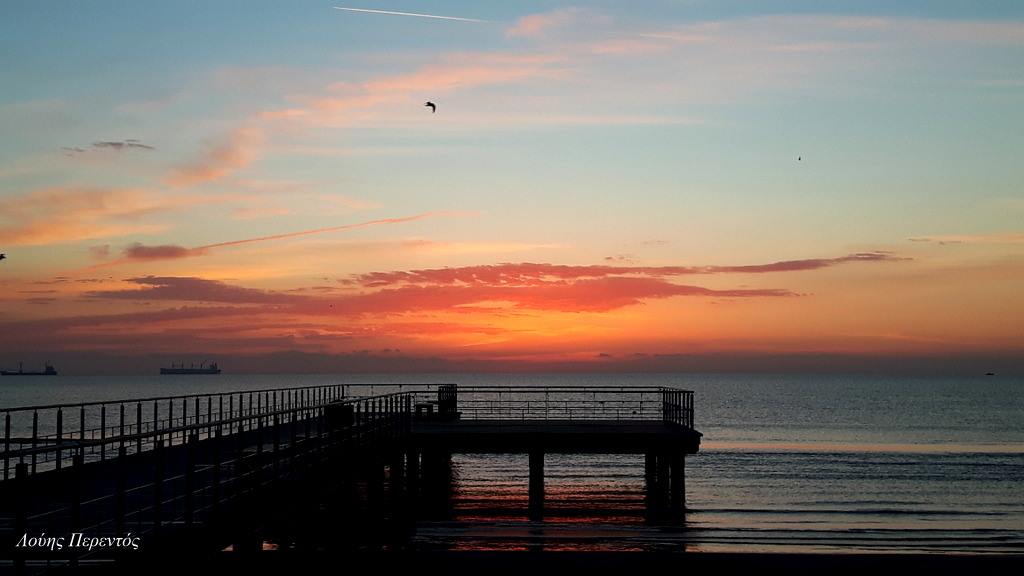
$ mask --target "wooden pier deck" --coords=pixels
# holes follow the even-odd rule
[[[334,518],[318,519],[319,499],[343,493],[341,508],[375,523],[383,519],[405,531],[419,513],[436,511],[451,488],[452,453],[523,453],[529,455],[529,518],[543,520],[545,454],[561,453],[645,453],[645,481],[649,516],[660,518],[677,517],[685,508],[685,456],[698,451],[701,435],[694,429],[692,392],[665,388],[588,387],[458,387],[454,385],[396,386],[384,395],[371,388],[339,385],[77,404],[0,409],[3,418],[2,471],[0,478],[0,562],[24,573],[40,562],[47,566],[117,560],[131,551],[113,548],[55,550],[13,546],[25,534],[120,536],[131,533],[148,552],[201,549],[255,553],[261,548],[259,527],[275,520],[300,536],[314,529],[334,530]],[[342,534],[342,541],[370,538],[368,530],[357,528]]]

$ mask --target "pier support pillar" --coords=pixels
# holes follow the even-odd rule
[[[403,493],[405,489],[406,480],[405,454],[401,450],[396,450],[390,454],[388,463],[390,486],[393,493]]]
[[[670,463],[670,454],[667,452],[658,452],[656,460],[655,504],[656,515],[659,519],[663,519],[669,505],[670,479],[671,470]]]
[[[368,454],[365,469],[367,493],[369,504],[371,510],[380,510],[384,494],[385,467],[384,458],[376,454]]]
[[[669,456],[671,481],[670,489],[670,507],[673,518],[681,517],[685,509],[685,455],[680,452],[674,452]]]
[[[419,486],[419,453],[414,447],[407,450],[406,459],[406,463],[407,469],[406,473],[407,479],[407,488],[410,496],[415,497]]]
[[[539,449],[530,450],[529,457],[529,520],[539,521],[543,519],[544,499],[544,452]]]
[[[422,492],[426,513],[432,518],[447,518],[450,512],[452,485],[453,480],[452,469],[451,453],[434,450],[424,451],[422,458]]]
[[[657,457],[655,453],[649,452],[645,453],[644,464],[644,481],[645,491],[644,495],[646,516],[648,520],[654,520],[657,515]]]

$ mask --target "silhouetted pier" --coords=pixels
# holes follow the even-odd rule
[[[125,537],[129,532],[143,550],[182,550],[181,546],[252,553],[264,546],[259,527],[271,524],[297,545],[316,547],[325,530],[354,545],[369,534],[399,547],[419,515],[443,514],[451,484],[452,453],[521,453],[529,455],[529,518],[541,521],[544,511],[544,456],[559,453],[644,453],[647,515],[651,520],[678,519],[685,509],[685,455],[698,452],[701,434],[694,429],[692,392],[668,388],[412,385],[376,387],[337,385],[3,409],[2,480],[0,484],[0,527],[4,556],[20,571],[41,560],[71,563],[105,561],[127,555],[132,545],[50,548],[13,546],[23,535]],[[339,529],[336,517],[324,517],[324,500],[330,500],[351,522]]]

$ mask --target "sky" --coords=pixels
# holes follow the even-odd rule
[[[754,2],[679,0],[575,3],[531,2],[79,2],[5,1],[0,16],[0,253],[0,368],[49,361],[70,374],[151,371],[160,363],[217,359],[230,372],[391,371],[954,370],[968,372],[1024,370],[1024,4],[1017,2]]]

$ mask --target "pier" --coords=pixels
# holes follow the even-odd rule
[[[4,543],[0,559],[19,572],[31,572],[34,565],[106,563],[142,551],[205,550],[251,554],[268,547],[268,538],[311,549],[330,547],[402,549],[418,518],[444,516],[452,485],[451,456],[456,453],[521,453],[529,456],[528,519],[544,521],[544,456],[569,453],[631,453],[645,456],[645,515],[651,522],[677,522],[685,512],[685,459],[699,450],[701,434],[695,429],[693,392],[670,388],[499,386],[439,385],[338,385],[2,409],[2,475],[0,479],[0,537]],[[40,546],[14,546],[24,536],[68,536],[77,532],[90,538],[131,536],[127,543],[89,547],[67,543],[59,550]]]

